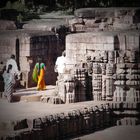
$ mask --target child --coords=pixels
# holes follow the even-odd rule
[[[5,70],[3,74],[4,82],[4,95],[8,100],[8,102],[12,102],[13,100],[12,101],[14,89],[15,80],[15,76],[13,72],[12,74],[12,66],[13,65],[9,64],[7,70]]]

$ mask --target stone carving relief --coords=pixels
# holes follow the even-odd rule
[[[73,72],[70,72],[71,76],[67,79],[66,77],[64,81],[65,91],[65,102],[71,103],[72,102],[82,101],[86,101],[89,96],[90,100],[101,101],[101,100],[108,101],[118,101],[116,102],[125,101],[131,101],[136,102],[140,101],[140,87],[139,89],[140,81],[140,69],[139,71],[140,66],[139,61],[137,57],[138,51],[134,50],[133,51],[125,50],[116,50],[112,51],[94,51],[86,56],[79,64],[74,65],[73,70]],[[88,95],[88,94],[92,94],[92,97]]]
[[[101,16],[99,20],[95,15],[89,14],[85,15],[83,11],[91,13],[100,9],[92,9],[83,9],[75,11],[77,17],[80,21],[76,20],[76,24],[81,24],[85,27],[81,30],[75,25],[75,31],[77,33],[66,36],[66,56],[72,66],[71,69],[73,69],[73,73],[70,72],[75,78],[74,82],[75,102],[80,101],[94,100],[97,101],[113,101],[118,102],[129,101],[138,102],[140,99],[139,95],[140,89],[139,87],[140,83],[140,74],[139,70],[140,66],[140,46],[139,31],[134,30],[134,28],[130,25],[136,26],[134,19],[136,9],[119,9],[107,11],[101,8],[99,12]],[[103,16],[104,12],[105,16],[107,13],[113,15],[110,17]],[[102,30],[97,33],[90,31],[97,30],[95,29]],[[69,22],[70,26],[75,23]],[[130,31],[123,31],[126,29],[130,29]],[[103,31],[108,29],[108,32]],[[84,30],[84,33],[79,32]]]

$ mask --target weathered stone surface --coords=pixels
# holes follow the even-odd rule
[[[140,8],[136,7],[138,8],[128,7],[130,8],[83,8],[75,10],[75,18],[69,20],[70,30],[73,32],[78,32],[87,31],[85,32],[94,31],[98,31],[119,30],[124,30],[131,29],[131,30],[135,29],[139,29],[140,15],[139,17]],[[78,22],[78,18],[81,22],[82,20],[85,21],[81,24],[80,22]],[[78,24],[81,26],[82,24],[82,28],[79,27]],[[72,22],[76,20],[77,22]]]
[[[30,30],[35,30],[50,31],[54,31],[58,30],[62,27],[66,27],[67,23],[66,24],[66,20],[62,19],[45,19],[47,20],[43,19],[45,20],[36,20],[30,21],[27,23],[23,25],[23,29]]]
[[[87,45],[90,44],[94,44],[92,45],[97,44],[111,44],[118,43],[117,41],[116,43],[115,36],[118,34],[115,32],[99,32],[95,33],[83,33],[75,34],[71,34],[66,37],[66,42],[69,43],[86,43]],[[101,48],[96,48],[99,49],[103,49]],[[87,46],[85,45],[84,45],[82,46]]]
[[[16,25],[15,25],[14,21],[4,20],[0,20],[0,30],[13,30],[17,29]]]
[[[74,14],[75,14],[76,17],[87,18],[104,17],[110,17],[114,16],[114,9],[112,8],[107,8],[109,9],[105,8],[82,8],[77,10],[76,10]]]
[[[43,95],[30,95],[26,96],[21,96],[20,100],[23,101],[21,100],[29,102],[36,101],[40,101],[40,100],[42,96]]]
[[[128,111],[126,107],[128,103],[119,103],[111,102],[107,105],[106,102],[96,102],[96,104],[94,100],[94,102],[83,102],[75,104],[70,104],[72,105],[67,104],[67,106],[63,105],[54,105],[38,103],[37,102],[33,104],[28,103],[28,104],[23,102],[19,104],[19,106],[13,103],[9,108],[11,108],[16,109],[11,112],[11,116],[9,116],[12,120],[8,122],[4,122],[7,120],[8,116],[7,115],[4,119],[2,116],[3,116],[1,113],[0,132],[0,138],[12,138],[25,139],[30,138],[31,140],[42,138],[52,139],[56,138],[60,139],[65,138],[71,138],[71,137],[83,134],[91,133],[100,130],[100,128],[104,129],[116,125],[135,125],[139,124],[139,117],[138,119],[139,113],[138,108],[139,104],[137,102],[134,108],[130,110],[130,108],[129,107]],[[23,119],[22,112],[26,118],[27,119]],[[25,111],[23,108],[21,113],[21,110],[22,107],[25,107]],[[53,107],[53,110],[47,109],[50,108]],[[125,109],[127,110],[123,111],[121,111]],[[124,117],[123,118],[124,115],[128,115]],[[14,118],[13,119],[13,114],[14,114]],[[41,110],[37,109],[40,108]],[[16,115],[15,113],[16,110]],[[43,117],[42,115],[43,112]]]
[[[127,7],[123,8],[125,7],[121,8],[120,7],[116,8],[84,8],[78,9],[75,11],[75,15],[76,17],[85,18],[94,18],[99,17],[103,18],[104,16],[104,18],[113,17],[117,17],[121,16],[128,15],[132,17],[133,16],[138,16],[139,10],[140,10],[139,8]]]
[[[67,61],[66,64],[66,68],[69,74],[73,74],[75,78],[75,83],[78,87],[75,86],[75,92],[73,96],[75,97],[75,101],[80,101],[87,100],[87,97],[90,96],[91,100],[99,101],[101,100],[121,102],[127,101],[132,102],[139,102],[140,98],[140,89],[136,87],[140,85],[139,78],[138,69],[140,61],[139,58],[139,37],[140,35],[138,31],[127,31],[123,32],[120,31],[116,32],[111,32],[85,33],[81,33],[71,34],[66,37],[66,57]],[[92,74],[86,74],[89,70],[88,65],[88,59],[86,58],[90,58],[89,63],[90,61],[91,65]],[[88,87],[87,80],[92,75],[92,79],[91,81],[92,87]],[[92,91],[93,99],[89,94],[91,93],[86,90],[90,88]],[[67,95],[64,89],[62,94]],[[59,86],[63,89],[65,88],[60,85]],[[79,95],[80,92],[81,98]],[[84,78],[84,74],[86,75]],[[76,92],[77,89],[77,94]]]

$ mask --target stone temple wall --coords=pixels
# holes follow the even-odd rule
[[[66,67],[67,71],[72,71],[75,69],[74,73],[74,77],[83,83],[82,79],[78,79],[77,75],[80,75],[81,78],[84,78],[85,73],[85,83],[88,81],[87,79],[91,78],[91,82],[92,86],[85,84],[85,100],[87,100],[88,96],[93,95],[91,99],[99,101],[104,100],[125,101],[129,101],[140,102],[140,89],[138,88],[140,84],[139,79],[140,81],[140,74],[139,67],[140,69],[139,49],[140,35],[137,31],[133,32],[129,31],[124,33],[120,32],[109,32],[87,33],[80,33],[68,35],[66,39],[66,51],[67,65]],[[87,89],[91,88],[91,94]],[[80,102],[84,99],[79,99]],[[76,94],[82,94],[80,93],[75,93]]]
[[[1,62],[6,63],[7,59],[9,56],[9,54],[13,53],[14,55],[15,53],[15,49],[12,48],[15,48],[15,42],[16,44],[15,39],[16,41],[15,36],[10,36],[11,39],[9,40],[8,41],[7,37],[0,37],[0,47],[1,45],[0,50],[0,62],[3,63]]]
[[[66,36],[66,67],[63,80],[60,80],[58,87],[60,89],[58,94],[62,100],[66,103],[91,100],[100,101],[104,100],[107,101],[140,102],[140,87],[139,89],[140,81],[140,35],[139,31],[140,19],[139,14],[140,8],[83,8],[75,11],[75,16],[69,23],[70,28],[73,33]]]

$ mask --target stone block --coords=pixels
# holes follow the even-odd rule
[[[116,38],[111,36],[106,36],[105,40],[107,44],[112,44],[116,41],[114,39]]]
[[[97,20],[93,19],[84,19],[85,25],[85,26],[90,27],[94,27],[95,21]]]
[[[74,19],[70,19],[69,22],[70,25],[77,24],[83,24],[84,22],[85,21],[81,18],[72,18]]]
[[[69,50],[74,50],[78,49],[77,43],[67,43],[66,46],[66,51]]]
[[[21,101],[24,100],[28,102],[39,101],[40,101],[40,100],[42,96],[43,95],[39,95],[33,94],[35,95],[22,96],[21,97],[20,101],[21,99]]]
[[[70,50],[68,53],[66,52],[67,53],[69,57],[73,58],[76,57],[77,53],[78,52],[74,50]],[[66,55],[66,57],[67,57],[67,56]]]
[[[55,96],[51,98],[51,103],[54,104],[62,104],[64,100],[63,100],[59,97],[57,96]]]
[[[126,49],[133,50],[139,50],[139,40],[140,40],[138,35],[127,35],[126,38],[126,44],[128,48]]]
[[[21,56],[21,57],[30,56],[30,52],[28,51],[22,51],[20,52]]]
[[[80,32],[85,30],[85,26],[81,24],[75,24],[74,27],[76,30],[76,32]]]
[[[76,58],[75,58],[77,62],[78,64],[78,62],[82,62],[83,60],[84,57],[85,59],[85,54],[76,54]]]
[[[79,42],[78,44],[77,42],[77,47],[76,45],[77,51],[82,50],[84,50],[82,51],[86,50],[86,43],[83,43]]]
[[[14,21],[4,20],[0,20],[0,30],[16,30],[17,28]]]
[[[26,34],[22,36],[21,39],[21,44],[29,44],[30,42],[31,37],[27,34]]]
[[[25,44],[21,46],[21,51],[30,51],[30,46],[31,48],[30,44]]]
[[[96,42],[97,44],[104,43],[102,44],[106,43],[106,36],[102,35],[104,36],[96,35]]]
[[[97,43],[93,44],[95,50],[104,50],[104,44],[100,43]]]
[[[127,30],[131,28],[131,25],[125,23],[121,23],[115,22],[113,24],[113,28],[116,30]]]
[[[111,51],[115,50],[115,45],[110,43],[111,44],[103,44],[103,49],[101,50],[107,50]]]
[[[90,19],[97,17],[103,18],[107,17],[111,17],[114,16],[114,9],[112,8],[107,8],[109,9],[103,8],[83,8],[75,10],[74,15],[77,17],[86,18],[90,18],[88,19],[92,18]]]
[[[81,49],[74,51],[76,52],[76,56],[77,58],[77,54],[85,55],[86,53],[86,49],[82,49],[82,46]],[[75,54],[75,53],[74,52],[74,54]]]

